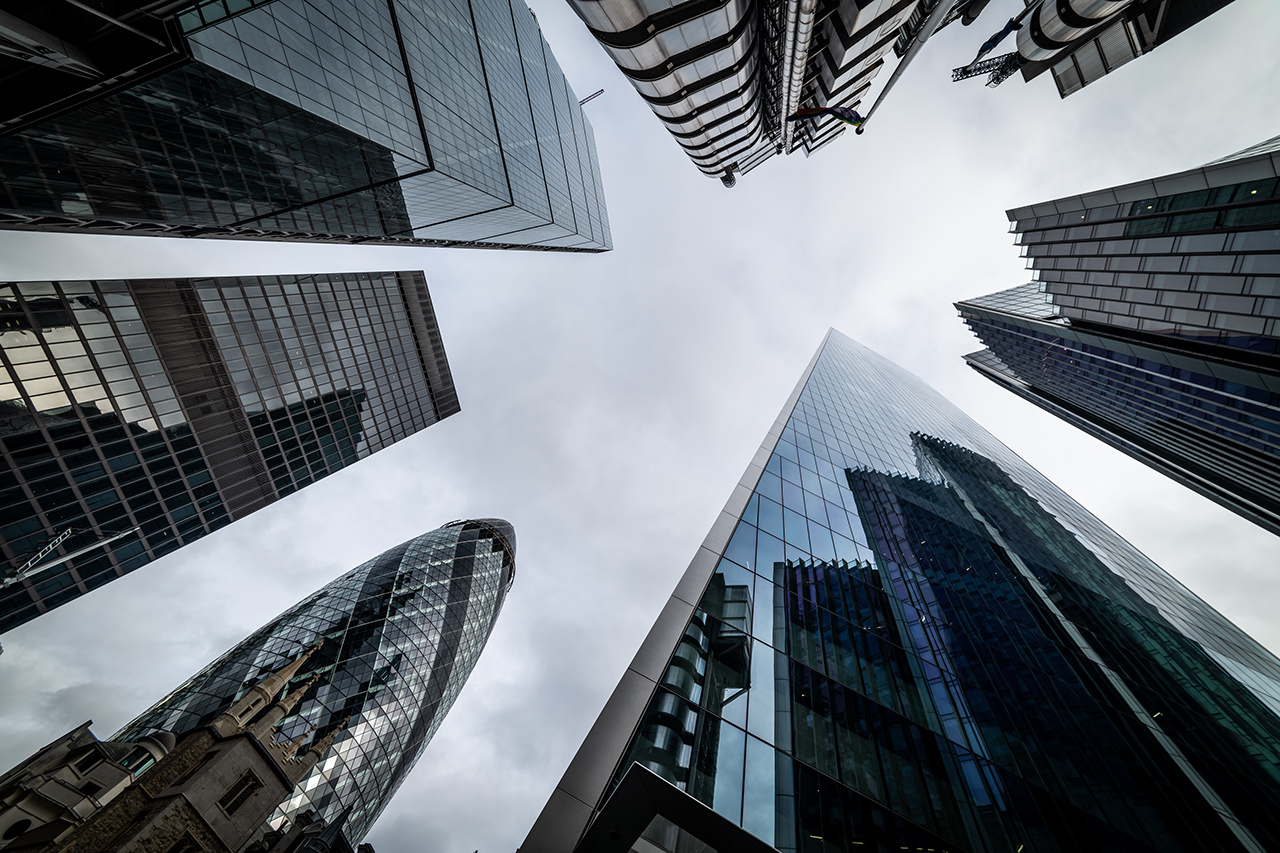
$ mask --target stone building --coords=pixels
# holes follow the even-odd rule
[[[9,853],[163,853],[274,853],[334,850],[325,822],[304,814],[287,827],[263,834],[267,818],[327,751],[346,724],[336,725],[306,749],[303,745],[311,731],[291,741],[277,741],[277,727],[316,682],[314,678],[281,697],[282,690],[316,650],[319,644],[261,681],[209,725],[178,738],[167,732],[158,732],[137,743],[99,742],[85,723],[0,778],[0,848]]]

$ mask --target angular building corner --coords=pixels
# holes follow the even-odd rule
[[[280,745],[322,743],[331,748],[325,760],[310,768],[267,821],[266,832],[280,835],[297,823],[324,822],[329,853],[354,851],[424,750],[463,687],[489,637],[514,578],[516,541],[512,525],[498,518],[455,521],[391,549],[334,580],[252,634],[118,732],[113,741],[145,743],[156,731],[180,736],[226,719],[271,673],[286,695],[287,711],[273,720]]]
[[[228,278],[0,283],[0,560],[0,633],[19,626],[461,410],[425,280],[421,271]]]
[[[987,378],[1268,530],[1280,535],[1280,136],[1199,168],[1007,212],[1035,280],[1018,288],[956,303],[962,317],[987,348],[965,359]]]
[[[354,0],[122,0],[101,9],[77,0],[51,0],[2,13],[0,43],[39,43],[0,51],[0,72],[10,93],[0,105],[0,228],[100,233],[596,252],[609,250],[611,241],[593,130],[527,6],[520,0],[477,0],[460,6],[441,0],[364,3]]]
[[[1268,850],[1280,846],[1280,820],[1272,806],[1280,792],[1280,661],[1179,584],[918,378],[833,330],[829,333],[520,849],[520,853],[615,853],[701,849],[819,853],[851,849],[1016,850]]]

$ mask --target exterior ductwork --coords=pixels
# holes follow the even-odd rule
[[[1082,35],[1129,5],[1133,0],[1045,0],[1030,14],[1028,24],[1018,32],[1017,46],[1019,54],[1028,61],[1043,61],[1069,46]]]
[[[905,22],[914,14],[920,15],[922,0],[686,0],[672,4],[661,0],[568,0],[572,7],[700,171],[729,185],[772,156],[802,150],[807,156],[843,133],[848,126],[828,115],[790,124],[785,118],[802,108],[859,107]],[[949,9],[956,0],[940,0]]]

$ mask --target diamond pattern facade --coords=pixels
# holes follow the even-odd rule
[[[455,522],[397,546],[331,582],[251,635],[116,734],[115,740],[136,740],[153,731],[187,732],[211,722],[262,677],[279,669],[311,646],[321,644],[286,688],[291,691],[319,676],[295,710],[280,723],[280,739],[319,740],[347,721],[329,754],[299,784],[268,822],[276,828],[308,809],[334,827],[351,850],[355,849],[421,754],[456,699],[488,639],[514,577],[515,532],[508,523],[497,518]]]

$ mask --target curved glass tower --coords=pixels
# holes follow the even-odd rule
[[[282,738],[320,738],[350,718],[329,755],[303,779],[270,820],[275,827],[310,809],[329,824],[335,850],[353,849],[364,836],[430,740],[462,688],[488,638],[514,576],[515,533],[510,523],[496,518],[453,522],[402,544],[348,572],[265,625],[117,733],[116,740],[134,740],[158,729],[181,734],[209,723],[255,683],[319,642],[319,647],[292,679],[290,691],[317,677],[293,715],[281,722]]]

